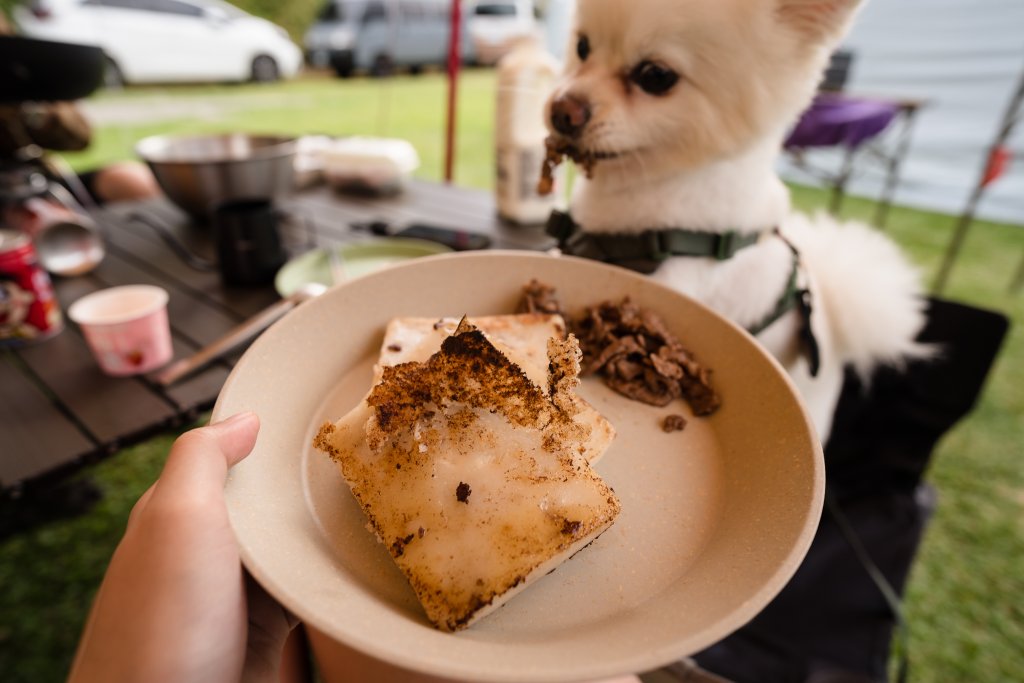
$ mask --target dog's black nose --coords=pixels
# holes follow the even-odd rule
[[[571,95],[564,95],[555,99],[551,105],[551,122],[555,130],[568,137],[575,137],[579,135],[590,118],[591,114],[589,103]]]

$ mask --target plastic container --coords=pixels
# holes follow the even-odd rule
[[[496,202],[499,215],[506,220],[518,224],[536,224],[545,222],[552,210],[558,206],[562,185],[556,175],[555,190],[547,195],[538,194],[537,187],[545,154],[544,141],[548,134],[544,121],[545,102],[553,87],[558,70],[557,63],[536,38],[526,38],[499,61],[497,72],[496,118],[495,138],[496,150]]]
[[[414,147],[406,140],[390,138],[350,137],[334,140],[320,150],[326,182],[336,189],[379,194],[392,194],[402,190],[407,180],[421,162]]]
[[[109,375],[124,376],[144,373],[162,366],[171,360],[173,353],[167,310],[168,293],[160,287],[145,285],[127,285],[100,290],[77,300],[68,310],[68,317],[79,325],[90,349],[102,370]]]

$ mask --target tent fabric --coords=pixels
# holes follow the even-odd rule
[[[989,153],[1012,95],[1024,73],[1024,3],[1019,0],[871,0],[865,4],[843,46],[854,53],[846,89],[848,94],[925,100],[926,104],[917,114],[908,154],[903,163],[894,203],[956,215],[964,210],[971,192],[985,170]],[[976,215],[981,218],[1024,225],[1024,122],[1016,128],[1007,145],[1011,160],[1005,174],[987,188]],[[848,193],[878,198],[885,178],[885,165],[865,156],[861,157],[847,186]],[[816,167],[840,169],[842,149],[809,151],[805,161]],[[778,164],[785,179],[813,184],[818,180],[784,158]],[[884,142],[891,130],[879,137]]]

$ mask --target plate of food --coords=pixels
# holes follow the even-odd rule
[[[428,256],[353,280],[296,309],[261,336],[236,364],[214,408],[214,420],[249,409],[261,416],[262,429],[253,453],[229,472],[225,496],[246,568],[279,602],[340,649],[415,674],[474,681],[580,681],[654,669],[711,645],[752,619],[789,581],[810,545],[823,505],[824,469],[820,444],[789,378],[750,335],[705,307],[640,275],[592,261],[524,252],[485,251]]]

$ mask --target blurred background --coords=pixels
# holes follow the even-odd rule
[[[878,224],[904,247],[936,294],[1009,316],[1012,330],[973,414],[941,442],[926,475],[938,493],[938,505],[911,573],[906,598],[913,681],[1024,681],[1024,396],[1024,348],[1019,327],[1024,321],[1024,132],[1020,100],[1024,79],[1024,4],[1017,0],[871,0],[833,64],[822,91],[870,103],[869,120],[859,108],[834,136],[815,137],[820,128],[790,138],[778,164],[801,210],[825,209]],[[62,154],[75,171],[136,159],[135,144],[147,135],[239,131],[302,136],[375,136],[407,140],[420,156],[415,177],[436,182],[445,179],[450,4],[449,0],[238,0],[0,0],[0,10],[16,32],[45,39],[102,46],[107,61],[103,88],[77,104],[93,128],[87,149]],[[105,495],[87,514],[0,535],[0,681],[63,680],[92,596],[132,503],[155,477],[174,433],[127,449],[84,473],[100,484]],[[495,185],[497,62],[525,36],[537,35],[555,60],[563,54],[572,8],[570,1],[462,1],[461,68],[456,99],[451,182],[492,192]]]

